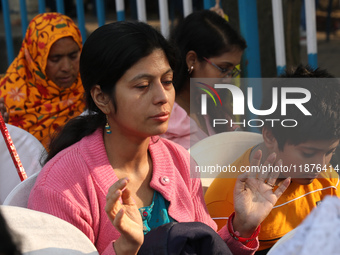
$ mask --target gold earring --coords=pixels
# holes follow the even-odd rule
[[[189,69],[188,67],[188,71],[189,75],[191,74],[194,68],[192,65]]]
[[[108,122],[108,118],[106,115],[106,119],[107,121],[105,126],[105,130],[107,134],[111,134],[112,132],[110,128],[110,126]]]

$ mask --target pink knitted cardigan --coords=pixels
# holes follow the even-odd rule
[[[100,254],[115,254],[112,244],[120,235],[110,222],[105,212],[106,196],[109,187],[118,180],[108,160],[104,145],[102,131],[100,128],[92,134],[60,152],[43,167],[31,192],[28,204],[28,208],[52,214],[69,222],[84,232],[97,248]],[[171,201],[168,210],[170,216],[178,222],[186,222],[197,221],[205,223],[216,230],[216,225],[209,215],[204,202],[200,178],[190,178],[190,154],[182,147],[165,139],[154,137],[150,140],[149,150],[153,164],[153,174],[150,187],[161,193],[166,200]],[[231,237],[226,227],[219,230],[219,235],[226,241],[231,251],[235,254],[253,254],[258,247],[258,242],[255,242],[255,246],[250,248],[245,246]]]

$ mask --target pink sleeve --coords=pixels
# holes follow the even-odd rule
[[[201,182],[199,178],[192,178],[192,196],[195,208],[196,208],[196,220],[204,223],[208,225],[216,231],[217,227],[216,223],[212,220],[209,214],[206,206],[204,200]],[[259,247],[259,243],[257,237],[255,241],[251,242],[246,246],[232,237],[231,236],[226,226],[224,226],[218,233],[221,237],[227,244],[230,250],[233,254],[244,255],[250,255],[255,253]]]
[[[100,254],[103,255],[116,255],[113,244],[115,243],[113,242],[111,243],[107,246],[107,248]]]
[[[30,195],[28,204],[28,208],[50,214],[60,218],[70,223],[82,231],[90,240],[94,245],[96,240],[94,228],[92,227],[93,221],[90,208],[83,209],[87,206],[79,204],[76,197],[69,196],[67,197],[63,194],[42,185],[35,186]],[[111,241],[109,244],[101,254],[115,254],[112,243]]]
[[[218,233],[221,237],[227,244],[230,250],[233,254],[244,255],[249,255],[254,254],[257,250],[259,246],[258,238],[257,238],[253,241],[249,242],[247,246],[236,240],[231,236],[227,228],[227,226],[224,226],[223,228],[218,231]]]

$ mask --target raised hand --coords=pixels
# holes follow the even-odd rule
[[[4,103],[4,98],[0,98],[0,114],[1,114],[3,118],[5,123],[8,123],[9,117],[9,113],[8,115],[7,109]]]
[[[210,10],[215,12],[223,18],[225,18],[225,15],[223,10],[220,6],[220,0],[216,0],[215,2],[215,6],[211,7]]]
[[[143,224],[141,216],[137,206],[131,196],[128,188],[126,188],[128,181],[127,177],[119,180],[110,187],[108,193],[106,197],[106,203],[105,210],[110,220],[115,228],[119,231],[121,235],[114,244],[114,248],[117,255],[120,254],[137,254],[138,251],[144,240],[143,228]],[[121,198],[121,203],[119,198]]]
[[[245,173],[240,176],[236,182],[234,190],[234,197],[235,217],[233,223],[234,230],[239,232],[241,237],[250,237],[263,220],[266,218],[281,195],[286,190],[290,183],[290,178],[288,178],[279,183],[277,188],[273,191],[274,186],[280,173],[279,171],[264,171],[260,172],[252,171],[254,172]],[[282,161],[280,160],[274,165],[276,158],[276,154],[274,152],[268,156],[263,166],[275,166],[279,167],[282,165]],[[259,169],[259,165],[262,157],[262,152],[258,150],[251,161],[251,167]]]

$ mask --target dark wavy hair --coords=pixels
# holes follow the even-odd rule
[[[269,115],[260,117],[264,122],[264,127],[271,129],[272,133],[277,141],[281,151],[286,143],[297,145],[310,140],[325,140],[340,139],[340,85],[339,80],[323,69],[300,65],[296,68],[287,69],[284,74],[275,79],[269,87],[264,93],[264,98],[272,98],[272,87],[278,87],[278,97],[281,98],[281,89],[288,87],[297,87],[307,89],[311,94],[311,99],[302,105],[312,114],[311,116],[303,114],[295,105],[287,105],[285,117],[281,115],[281,105],[279,102],[275,112]],[[292,119],[296,120],[298,124],[294,127],[285,127],[278,123],[273,126],[271,122],[265,121],[265,119]],[[263,100],[261,109],[265,110],[270,108],[272,104],[272,100]],[[289,98],[301,98],[301,96],[289,94]]]

